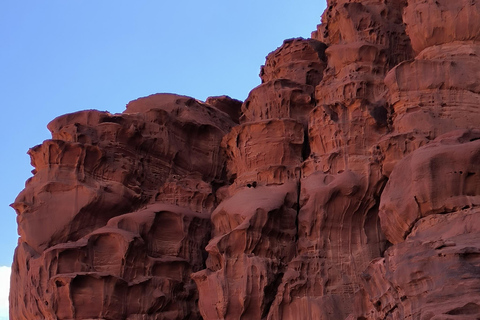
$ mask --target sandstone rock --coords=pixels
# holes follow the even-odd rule
[[[410,40],[405,33],[404,27],[402,19],[403,11],[406,6],[406,0],[387,1],[383,0],[329,0],[327,3],[327,8],[322,16],[322,24],[317,26],[317,30],[312,33],[312,38],[316,39],[325,43],[330,46],[337,45],[343,45],[346,49],[349,45],[358,46],[358,42],[375,46],[379,48],[385,48],[389,53],[384,62],[391,68],[402,61],[408,59],[412,54]]]
[[[314,93],[314,87],[309,85],[300,84],[286,79],[278,79],[262,84],[251,91],[247,99],[242,106],[242,110],[241,123],[252,122],[270,119],[278,119],[289,118],[298,120],[306,125],[308,122],[308,114],[313,109],[315,104]]]
[[[229,96],[216,96],[214,97],[208,97],[205,103],[214,107],[215,108],[228,114],[235,123],[239,123],[239,119],[241,114],[242,101],[230,98]]]
[[[418,319],[429,318],[448,319],[454,316],[464,319],[474,319],[478,314],[478,298],[474,288],[478,285],[478,279],[473,273],[472,265],[476,265],[478,226],[478,187],[480,183],[477,178],[478,130],[473,131],[454,131],[438,138],[433,142],[415,151],[397,163],[381,196],[380,213],[381,226],[388,240],[395,244],[385,252],[384,258],[375,259],[362,275],[364,282],[363,289],[357,293],[356,309],[358,318],[375,319],[389,317],[393,319]]]
[[[298,235],[296,256],[288,265],[269,315],[268,319],[345,319],[353,309],[353,294],[360,286],[361,281],[357,270],[363,270],[373,258],[380,256],[385,249],[386,242],[379,228],[377,210],[376,194],[381,188],[381,184],[376,191],[363,176],[350,171],[346,171],[337,175],[331,175],[318,172],[301,181],[300,198],[300,208],[298,216]]]
[[[310,157],[305,164],[305,173],[318,171],[322,171],[326,173],[337,173],[345,170],[364,171],[371,163],[375,162],[374,155],[377,149],[377,142],[389,131],[388,124],[388,110],[382,105],[368,103],[363,100],[359,100],[354,102],[347,107],[343,104],[323,105],[317,106],[310,114],[308,134],[309,138]]]
[[[252,319],[260,319],[266,317],[274,297],[275,290],[284,272],[286,264],[293,256],[295,252],[296,218],[296,208],[298,196],[297,183],[289,182],[279,186],[259,186],[255,188],[246,188],[239,191],[232,197],[222,202],[212,214],[212,222],[214,226],[212,238],[206,248],[209,254],[207,261],[207,269],[193,274],[193,278],[197,285],[200,295],[199,306],[204,319],[237,319],[241,317]]]
[[[408,6],[405,8],[404,17],[407,27],[407,32],[411,40],[412,46],[416,53],[420,53],[424,49],[431,46],[449,43],[456,41],[480,41],[480,9],[476,1],[464,0],[457,1],[439,0],[429,0],[425,1],[413,0],[408,0]]]
[[[267,56],[265,65],[261,69],[260,76],[263,84],[252,90],[242,107],[242,122],[254,122],[268,119],[285,118],[295,119],[307,125],[308,121],[308,114],[313,108],[315,104],[314,93],[315,86],[319,84],[323,77],[323,73],[326,66],[325,59],[325,44],[316,40],[298,38],[284,41],[283,45]]]
[[[156,204],[142,210],[112,218],[107,225],[96,230],[75,242],[63,243],[49,248],[40,255],[32,255],[26,242],[17,249],[14,265],[18,274],[12,281],[19,293],[23,292],[30,301],[43,301],[35,309],[23,307],[22,296],[15,296],[10,300],[19,308],[11,310],[26,318],[44,318],[81,319],[101,317],[108,319],[117,319],[121,318],[136,319],[155,312],[157,319],[182,319],[199,317],[196,302],[198,295],[190,278],[191,273],[202,268],[204,263],[202,246],[206,245],[210,228],[209,214],[199,214],[177,206]]]
[[[394,245],[385,252],[385,257],[373,262],[363,274],[365,292],[358,302],[358,317],[365,319],[381,319],[385,318],[398,319],[476,319],[480,314],[478,294],[479,279],[476,271],[480,262],[478,240],[480,223],[478,208],[473,208],[446,214],[434,214],[419,220],[411,233],[404,242]]]
[[[302,161],[302,152],[304,140],[304,132],[302,124],[292,119],[285,119],[283,120],[268,120],[251,123],[247,123],[234,127],[229,134],[225,136],[222,145],[226,152],[228,164],[227,167],[230,180],[235,181],[236,186],[257,185],[280,184],[290,179],[298,176],[299,167]]]
[[[478,85],[479,45],[454,43],[427,48],[412,61],[402,63],[393,69],[385,78],[390,94],[389,100],[395,110],[395,117],[393,121],[396,130],[400,132],[407,132],[420,131],[431,139],[450,131],[463,128],[476,128],[480,117],[477,107],[480,100],[480,91]]]
[[[306,39],[298,38],[294,39],[285,40],[282,46],[267,56],[265,65],[261,67],[260,76],[263,83],[280,79],[287,79],[297,83],[315,86],[322,80],[326,59],[325,53],[326,45],[322,42],[311,39]]]
[[[12,205],[17,210],[20,237],[12,269],[10,301],[11,319],[205,319],[316,319],[329,320],[480,319],[480,241],[480,136],[479,3],[475,1],[419,0],[329,0],[321,23],[310,39],[290,39],[268,56],[260,74],[262,84],[252,90],[244,103],[226,96],[210,97],[205,102],[173,94],[156,94],[129,102],[121,115],[91,110],[61,116],[48,124],[53,138],[30,150],[34,175]]]
[[[210,214],[216,205],[214,186],[223,183],[224,159],[220,150],[220,141],[234,123],[227,114],[191,98],[161,94],[136,100],[128,105],[125,113],[112,115],[106,112],[86,111],[59,117],[49,124],[53,138],[30,150],[35,173],[13,205],[18,214],[20,241],[13,267],[11,305],[12,315],[29,319],[79,319],[100,317],[107,319],[139,319],[154,313],[156,319],[196,319],[200,317],[197,306],[198,292],[189,274],[204,267],[204,249],[210,234]],[[146,209],[140,209],[150,202],[154,204]]]
[[[311,36],[329,45],[325,51],[327,59],[327,66],[322,80],[315,90],[316,106],[309,117],[309,131],[311,156],[305,168],[307,172],[321,171],[334,173],[344,170],[352,170],[358,172],[368,172],[370,163],[379,162],[379,143],[392,129],[392,109],[387,99],[387,89],[384,82],[385,76],[390,69],[400,62],[413,56],[409,40],[401,23],[404,1],[329,1],[327,9],[322,17],[323,22]]]
[[[480,152],[480,131],[456,131],[440,137],[433,142],[415,151],[397,163],[381,196],[380,213],[382,228],[388,240],[393,243],[402,242],[417,220],[431,214],[446,213],[459,210],[463,208],[476,206],[480,204],[480,180],[478,163]]]

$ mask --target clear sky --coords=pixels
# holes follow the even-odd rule
[[[169,92],[188,95],[204,101],[209,96],[225,94],[243,101],[251,89],[260,84],[259,69],[268,53],[279,47],[284,39],[295,37],[307,38],[320,22],[320,17],[325,7],[325,0],[246,0],[242,1],[154,0],[125,1],[59,0],[18,0],[14,1],[0,1],[0,89],[2,120],[0,131],[2,137],[0,159],[0,266],[10,266],[17,239],[15,212],[9,206],[21,190],[32,169],[26,150],[50,137],[46,126],[49,121],[62,114],[87,109],[107,110],[113,113],[122,112],[129,100],[159,92]],[[7,285],[4,276],[0,281],[0,291]]]

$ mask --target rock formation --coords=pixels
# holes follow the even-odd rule
[[[10,304],[11,319],[271,319],[358,319],[480,319],[480,3],[474,0],[330,0],[312,39],[290,39],[268,56],[260,74],[262,84],[252,90],[244,103],[225,96],[208,98],[205,102],[172,94],[157,94],[130,102],[121,115],[91,110],[60,116],[48,125],[53,138],[30,150],[34,175],[12,205],[17,212],[20,237],[12,269]]]

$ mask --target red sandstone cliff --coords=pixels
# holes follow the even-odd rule
[[[480,3],[474,0],[331,0],[312,39],[291,39],[268,55],[260,74],[262,81],[243,103],[226,97],[210,97],[206,102],[170,94],[157,94],[130,102],[122,115],[92,110],[60,116],[48,125],[53,138],[29,150],[35,172],[12,206],[17,210],[20,238],[13,263],[10,300],[11,319],[343,319],[480,319],[480,61]]]

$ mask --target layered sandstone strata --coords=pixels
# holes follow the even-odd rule
[[[189,275],[205,267],[205,247],[210,237],[211,227],[210,214],[217,205],[214,189],[217,184],[222,184],[224,160],[220,151],[221,140],[234,124],[228,114],[215,108],[217,101],[233,112],[240,109],[237,101],[225,97],[211,98],[212,105],[202,103],[192,98],[166,94],[159,94],[130,102],[122,115],[90,110],[62,116],[48,124],[53,138],[30,150],[34,174],[13,205],[17,212],[21,238],[15,254],[12,279],[11,314],[13,319],[143,319],[150,316],[156,319],[196,319],[200,317],[197,305],[198,291]]]
[[[312,39],[289,39],[268,56],[260,74],[262,82],[243,103],[225,96],[208,98],[205,102],[177,95],[157,94],[130,102],[122,115],[90,110],[59,117],[49,124],[53,138],[30,150],[35,173],[13,205],[18,214],[20,239],[14,260],[10,301],[12,319],[372,319],[480,319],[480,232],[480,83],[479,2],[468,0],[331,0]]]

